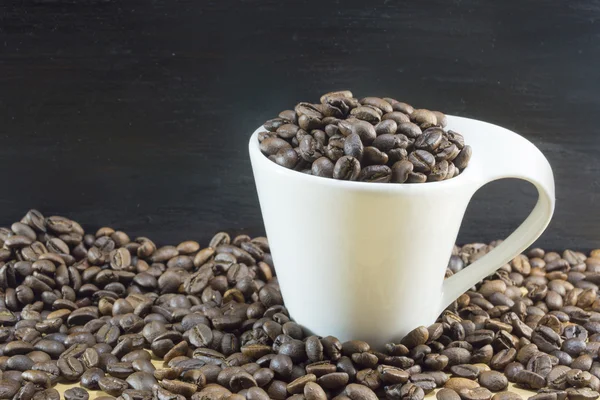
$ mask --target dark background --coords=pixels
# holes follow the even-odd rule
[[[247,153],[247,137],[260,123],[302,100],[317,101],[321,92],[350,88],[358,98],[368,95],[391,96],[418,106],[489,121],[519,132],[539,146],[553,164],[557,189],[557,205],[553,223],[537,244],[555,249],[599,247],[600,141],[597,123],[600,113],[600,1],[527,1],[515,0],[493,1],[327,1],[71,0],[3,1],[0,5],[0,223],[8,225],[34,206],[47,215],[64,213],[90,229],[106,225],[153,238],[160,243],[176,243],[187,238],[206,241],[218,230],[262,234],[263,227]],[[535,202],[535,190],[524,182],[504,181],[491,184],[478,193],[471,204],[459,238],[461,242],[488,241],[507,236],[527,214]]]

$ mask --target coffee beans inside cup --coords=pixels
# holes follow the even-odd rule
[[[315,176],[354,181],[388,183],[417,183],[443,181],[455,177],[467,167],[472,153],[472,148],[466,144],[461,133],[446,129],[447,119],[442,112],[423,109],[415,109],[409,104],[390,98],[366,97],[359,100],[348,89],[324,94],[318,103],[300,102],[291,110],[283,110],[278,117],[264,122],[265,131],[259,132],[258,137],[261,152],[271,160],[281,166]]]
[[[600,249],[586,255],[577,251],[549,252],[537,248],[519,256],[451,304],[431,327],[419,327],[383,349],[375,349],[361,339],[342,342],[334,337],[309,335],[286,311],[266,238],[218,233],[205,246],[191,239],[175,245],[158,245],[146,237],[133,237],[107,226],[87,234],[79,223],[64,217],[46,217],[32,209],[18,222],[0,230],[0,397],[20,399],[60,399],[59,392],[52,387],[60,382],[76,383],[83,389],[100,390],[121,400],[144,399],[346,399],[420,399],[438,388],[439,400],[474,399],[501,400],[521,398],[509,389],[509,383],[539,393],[533,399],[596,399],[600,388],[600,298]],[[447,277],[458,272],[500,243],[495,242],[488,245],[479,243],[455,247],[447,269]],[[86,390],[70,389],[63,394],[66,399],[88,399]],[[151,358],[163,360],[157,369]]]

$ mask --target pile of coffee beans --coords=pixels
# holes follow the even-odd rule
[[[463,135],[445,128],[448,120],[442,112],[423,109],[415,109],[409,104],[390,98],[366,97],[360,100],[354,98],[352,92],[345,90],[323,94],[318,104],[303,102],[297,104],[294,110],[284,110],[275,118],[265,122],[264,126],[266,130],[258,134],[261,151],[270,159],[281,166],[317,176],[344,180],[370,182],[417,183],[440,181],[456,177],[467,166],[472,154],[471,146],[465,145]]]
[[[159,247],[147,237],[131,238],[124,232],[106,226],[88,235],[77,222],[58,216],[45,217],[34,209],[9,228],[0,228],[0,399],[59,400],[56,382],[80,382],[80,386],[65,391],[66,400],[87,400],[87,389],[105,391],[103,399],[138,400],[195,400],[214,399],[251,400],[284,399],[419,400],[439,387],[438,400],[513,400],[521,397],[507,390],[509,382],[538,392],[532,399],[578,400],[597,399],[600,388],[600,300],[597,295],[600,282],[600,249],[589,255],[567,250],[561,254],[537,249],[519,256],[451,304],[434,325],[416,328],[398,343],[390,343],[380,352],[359,340],[341,342],[333,336],[309,336],[289,315],[283,303],[266,237],[231,236],[221,231],[204,247],[194,241]],[[482,256],[499,243],[456,246],[446,271],[450,276]],[[157,369],[151,358],[164,361]]]

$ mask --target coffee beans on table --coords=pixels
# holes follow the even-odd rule
[[[324,94],[318,103],[300,102],[291,110],[282,111],[279,116],[264,123],[265,130],[257,134],[261,152],[275,163],[286,168],[317,176],[342,180],[387,183],[413,183],[434,182],[450,179],[460,174],[467,167],[473,151],[460,133],[446,129],[447,119],[442,112],[423,109],[415,109],[410,105],[391,98],[367,97],[358,100],[348,89]]]
[[[438,387],[437,399],[515,399],[507,383],[538,392],[536,399],[596,399],[600,388],[600,300],[597,294],[600,281],[600,249],[588,255],[576,251],[548,252],[537,248],[521,255],[452,303],[431,327],[419,327],[383,349],[374,349],[361,340],[340,341],[336,337],[311,335],[291,319],[283,303],[267,238],[217,233],[205,248],[195,241],[162,246],[145,237],[130,238],[126,233],[106,227],[89,234],[76,222],[64,217],[46,217],[32,209],[21,221],[0,230],[0,398],[59,399],[59,393],[52,387],[60,381],[79,382],[82,388],[102,391],[120,399],[303,399],[420,399]],[[455,248],[448,264],[447,277],[458,272],[500,243],[477,243]],[[79,387],[66,390],[65,399],[88,399],[88,393]],[[375,121],[372,109],[362,109],[353,113]],[[151,354],[164,362],[158,370],[150,361]],[[421,112],[420,121],[433,121]]]

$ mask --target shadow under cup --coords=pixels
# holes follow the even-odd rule
[[[292,318],[312,332],[321,336],[333,335],[342,341],[354,339],[365,340],[378,349],[386,343],[400,340],[406,333],[420,325],[430,325],[455,298],[529,246],[543,231],[551,218],[554,207],[554,185],[551,168],[543,155],[534,145],[515,133],[494,125],[470,119],[448,116],[448,128],[461,133],[474,150],[469,166],[458,176],[446,181],[414,184],[351,182],[313,176],[284,168],[271,161],[260,152],[257,135],[263,128],[256,129],[250,140],[249,151],[263,218],[283,298]],[[538,187],[540,198],[531,215],[509,238],[483,258],[444,281],[445,272],[466,208],[474,193],[489,181],[508,177],[528,180]],[[523,162],[509,163],[500,156],[507,152]]]

